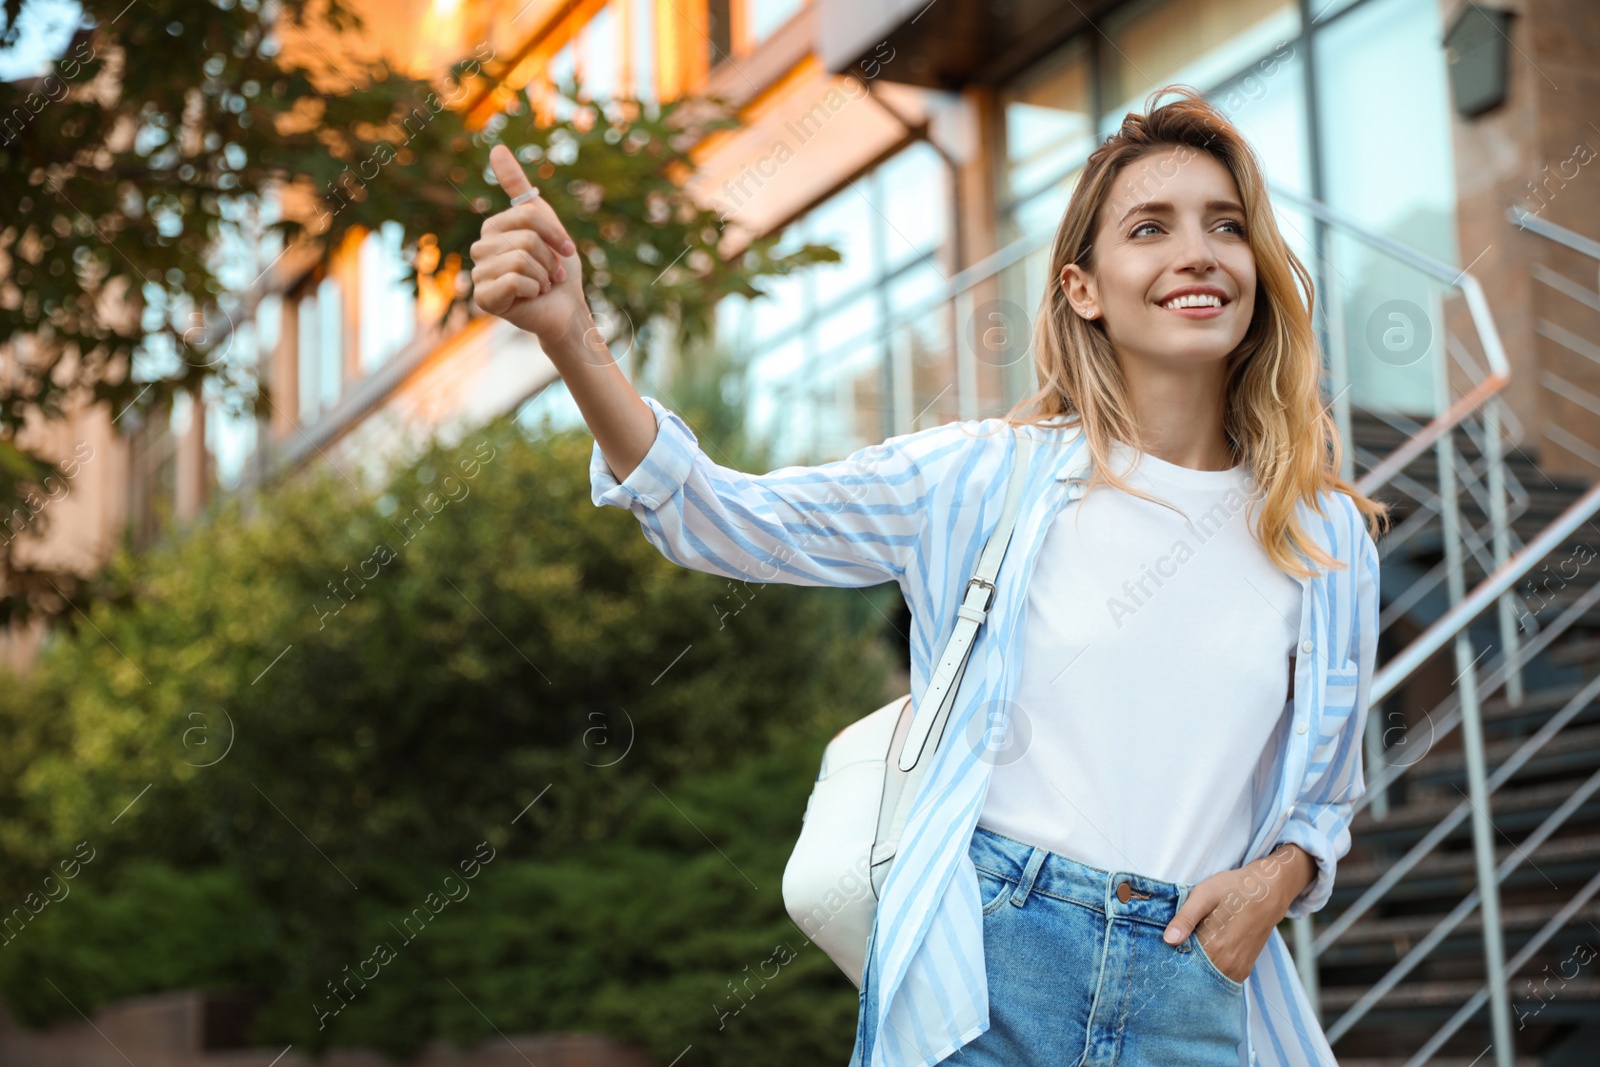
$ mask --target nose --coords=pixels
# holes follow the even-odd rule
[[[1186,225],[1182,229],[1180,236],[1179,256],[1177,268],[1181,270],[1205,270],[1217,266],[1217,260],[1213,250],[1203,230],[1195,226]]]

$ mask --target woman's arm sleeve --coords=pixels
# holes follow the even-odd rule
[[[1356,801],[1366,792],[1362,756],[1371,682],[1375,670],[1379,619],[1379,559],[1375,543],[1364,529],[1359,533],[1355,583],[1356,668],[1354,704],[1331,748],[1328,767],[1319,780],[1313,799],[1298,802],[1279,839],[1296,843],[1316,860],[1317,874],[1286,911],[1287,918],[1304,918],[1321,909],[1330,900],[1338,861],[1346,855],[1351,844],[1350,826]],[[1330,687],[1341,680],[1329,674]],[[1356,512],[1355,522],[1360,523],[1360,512]]]
[[[683,419],[650,396],[642,397],[657,418],[657,437],[639,466],[619,482],[595,442],[590,465],[593,503],[628,508],[640,522],[645,536],[668,560],[691,569],[746,581],[815,586],[870,586],[900,579],[913,559],[939,471],[965,440],[953,423],[901,435],[817,467],[790,466],[759,475],[744,473],[711,461]]]

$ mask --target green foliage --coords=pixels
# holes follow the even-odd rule
[[[79,841],[100,850],[65,900],[50,905],[0,950],[0,991],[29,1022],[66,1017],[72,1009],[32,988],[48,975],[84,1009],[130,993],[196,985],[270,993],[258,1036],[303,1047],[370,1043],[399,1054],[436,1035],[466,1041],[493,1035],[462,992],[506,1032],[585,1028],[643,1040],[666,1062],[688,1044],[720,1063],[800,1063],[848,1053],[854,991],[782,913],[781,875],[826,738],[883,698],[889,659],[878,637],[895,593],[733,583],[668,564],[628,514],[591,503],[587,433],[532,437],[507,419],[420,456],[375,499],[353,499],[345,482],[315,477],[273,490],[248,511],[238,502],[163,549],[114,561],[87,619],[58,631],[28,677],[0,681],[11,695],[0,714],[0,904],[20,902]],[[337,1013],[328,983],[344,979],[387,938],[395,957]],[[428,906],[449,876],[489,854],[462,900]],[[404,917],[422,905],[435,916],[403,943]],[[759,992],[740,1013],[729,982]],[[761,968],[785,942],[793,962]]]
[[[255,905],[238,873],[223,869],[180,871],[162,864],[138,860],[127,864],[114,891],[99,887],[87,866],[77,881],[64,883],[71,891],[46,907],[26,926],[16,931],[0,957],[7,1006],[18,1019],[37,1022],[62,1018],[63,998],[95,1004],[155,990],[198,989],[225,991],[242,983],[266,982],[272,973],[275,954],[270,912]]]

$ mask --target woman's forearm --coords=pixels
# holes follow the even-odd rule
[[[545,345],[546,353],[560,374],[614,475],[621,482],[638,466],[654,442],[657,434],[656,418],[616,362],[586,307],[563,338]]]
[[[1313,880],[1317,872],[1316,862],[1311,856],[1296,844],[1286,843],[1255,862],[1271,886],[1275,909],[1280,918],[1287,913],[1288,908]]]

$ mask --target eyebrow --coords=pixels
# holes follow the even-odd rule
[[[1119,219],[1119,224],[1135,213],[1146,212],[1159,214],[1164,213],[1170,213],[1174,210],[1171,202],[1159,201],[1141,202],[1135,205]],[[1230,211],[1243,214],[1244,210],[1242,206],[1232,200],[1209,200],[1205,206],[1208,211]]]

